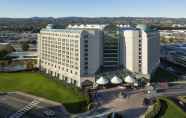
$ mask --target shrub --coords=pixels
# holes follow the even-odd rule
[[[29,49],[29,44],[27,42],[23,42],[21,46],[23,51],[28,51]]]
[[[83,101],[79,101],[71,103],[65,103],[63,104],[67,110],[68,111],[72,113],[76,113],[83,112],[87,110],[88,101],[84,100]]]
[[[10,45],[8,44],[6,45],[0,45],[0,60],[6,59],[6,56],[10,53],[16,50]]]
[[[159,113],[161,106],[160,100],[158,98],[157,101],[145,112],[144,117],[147,118],[153,118]]]

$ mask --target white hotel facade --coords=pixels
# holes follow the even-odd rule
[[[86,80],[90,80],[90,81],[94,82],[94,76],[95,72],[99,69],[100,65],[102,65],[102,39],[101,34],[102,32],[98,30],[86,30],[62,29],[52,29],[52,27],[49,27],[45,29],[42,29],[38,35],[38,40],[39,62],[39,66],[41,70],[46,72],[47,73],[59,78],[59,79],[67,81],[67,82],[75,85],[81,87],[81,83]]]
[[[91,81],[95,84],[95,74],[104,64],[103,39],[104,41],[103,35],[104,37],[103,30],[105,25],[98,26],[94,25],[95,26],[88,25],[87,28],[84,26],[79,27],[75,26],[71,26],[66,29],[53,29],[50,25],[46,28],[41,30],[38,36],[39,68],[43,71],[69,83],[73,84],[79,87],[82,87],[82,83],[87,80]],[[121,30],[123,38],[121,39],[122,43],[120,45],[119,51],[120,56],[118,56],[121,64],[123,67],[135,73],[140,73],[147,76],[148,79],[150,76],[158,66],[159,62],[159,35],[158,31],[147,31],[144,26],[138,28]]]
[[[122,62],[125,68],[130,71],[137,74],[141,74],[145,77],[149,79],[150,79],[152,75],[158,66],[159,66],[160,60],[160,37],[159,31],[152,29],[144,25],[139,25],[135,28],[123,30],[123,45],[122,52],[123,62]]]

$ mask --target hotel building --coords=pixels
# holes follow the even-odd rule
[[[159,64],[160,48],[159,36],[159,32],[144,25],[139,25],[135,28],[120,28],[115,30],[114,32],[109,30],[105,30],[106,25],[79,25],[81,26],[74,25],[70,25],[65,29],[53,29],[51,24],[46,27],[47,28],[42,29],[38,35],[38,47],[39,59],[38,63],[40,70],[67,82],[75,85],[81,88],[86,80],[92,81],[90,82],[95,83],[95,75],[98,70],[105,68],[112,70],[116,70],[121,67],[122,67],[134,73],[143,75],[147,78],[150,78],[153,72],[155,71]]]
[[[159,62],[160,54],[160,36],[159,31],[156,30],[149,27],[145,25],[139,25],[135,28],[132,28],[123,30],[123,37],[122,52],[122,56],[123,58],[121,59],[123,64],[126,69],[134,73],[141,74],[145,76],[143,77],[150,78],[151,78],[151,76],[156,69],[159,65],[160,61]]]
[[[99,69],[102,64],[102,36],[102,32],[98,30],[94,30],[88,29],[90,30],[76,29],[53,29],[51,25],[46,28],[41,30],[39,34],[38,35],[38,40],[39,62],[39,68],[43,71],[69,83],[73,84],[77,86],[82,87],[82,83],[86,80],[89,80],[93,82],[95,81],[94,76],[94,75],[98,69]]]
[[[130,26],[128,25],[120,25],[114,26],[114,32],[113,30],[113,26],[114,25],[110,26],[107,24],[89,24],[83,25],[85,24],[78,25],[74,24],[76,25],[68,25],[67,28],[70,29],[84,29],[100,30],[102,33],[103,43],[102,45],[103,55],[102,59],[103,63],[101,66],[101,69],[105,71],[116,69],[119,69],[117,68],[121,67],[120,58],[120,44],[121,40],[119,32],[120,28],[125,28]]]

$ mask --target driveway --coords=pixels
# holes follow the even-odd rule
[[[146,108],[147,107],[143,106],[143,100],[145,96],[143,92],[143,90],[128,90],[125,88],[121,88],[117,87],[115,88],[107,89],[98,91],[97,93],[97,97],[96,102],[100,103],[99,104],[98,108],[93,112],[89,113],[91,114],[85,114],[87,115],[83,117],[94,118],[97,116],[100,116],[111,112],[118,112],[122,114],[125,118],[137,118],[142,114],[145,112]],[[126,98],[120,97],[119,94],[120,92],[124,93],[128,96]]]

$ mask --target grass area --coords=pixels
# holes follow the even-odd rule
[[[159,98],[161,103],[161,108],[159,113],[157,117],[158,118],[186,118],[186,113],[180,108],[172,101],[169,99],[165,97],[161,97]]]
[[[47,79],[46,78],[45,76],[39,73],[33,72],[18,72],[14,73],[0,73],[0,91],[5,91],[3,92],[12,91],[20,91],[24,92],[38,96],[47,98],[48,99],[60,102],[66,107],[69,112],[79,112],[85,110],[88,100],[88,97],[82,95],[77,89],[73,89],[69,87],[68,88],[64,86],[61,82]]]
[[[176,81],[177,79],[178,78],[174,75],[163,69],[159,68],[158,68],[155,73],[154,73],[152,78],[151,81],[154,82],[167,82]]]

